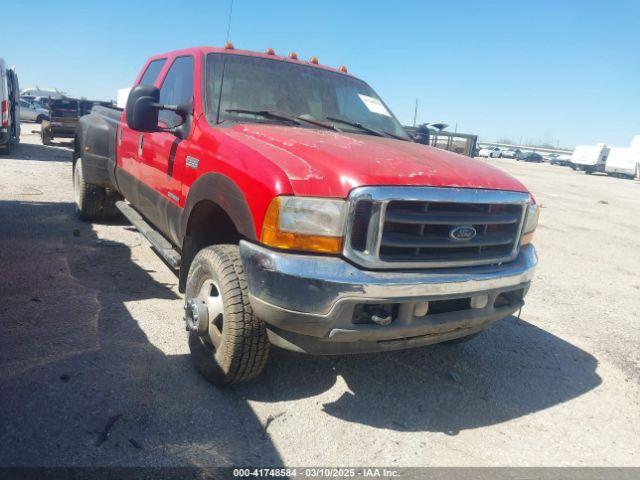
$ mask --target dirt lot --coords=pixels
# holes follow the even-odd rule
[[[264,374],[254,382],[218,391],[199,377],[190,362],[181,315],[183,301],[176,288],[176,278],[153,253],[144,239],[125,223],[90,225],[76,220],[72,200],[69,148],[41,146],[38,136],[23,134],[23,143],[8,157],[0,157],[0,465],[333,465],[640,465],[640,183],[632,181],[573,173],[567,168],[502,160],[490,160],[524,181],[542,204],[542,220],[536,238],[541,263],[521,318],[504,319],[468,345],[432,347],[378,355],[334,357],[309,357],[275,350]],[[27,123],[22,132],[29,132],[35,127]]]

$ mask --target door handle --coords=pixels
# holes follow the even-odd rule
[[[138,157],[142,157],[143,148],[144,140],[144,136],[142,133],[139,137],[138,146]]]

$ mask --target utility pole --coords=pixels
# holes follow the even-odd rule
[[[413,123],[413,127],[416,127],[418,110],[418,99],[415,100],[414,114]]]

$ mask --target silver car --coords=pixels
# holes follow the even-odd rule
[[[24,122],[25,121],[41,123],[45,120],[49,118],[49,111],[25,100],[21,99],[19,102],[20,108],[20,121]]]

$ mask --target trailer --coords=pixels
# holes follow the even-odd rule
[[[605,171],[608,175],[634,179],[640,162],[640,150],[629,148],[612,147],[610,148],[605,167]]]
[[[414,138],[419,131],[423,134],[424,141],[418,143],[424,143],[439,149],[450,151],[473,158],[477,152],[477,135],[454,132],[449,132],[435,127],[435,125],[446,127],[448,126],[443,124],[427,125],[425,124],[418,127],[407,126],[403,126],[404,130]],[[424,135],[424,132],[428,132],[428,135]]]
[[[571,157],[570,164],[571,168],[577,171],[583,171],[588,174],[605,171],[605,165],[609,152],[609,148],[604,144],[599,144],[595,145],[577,145]]]

